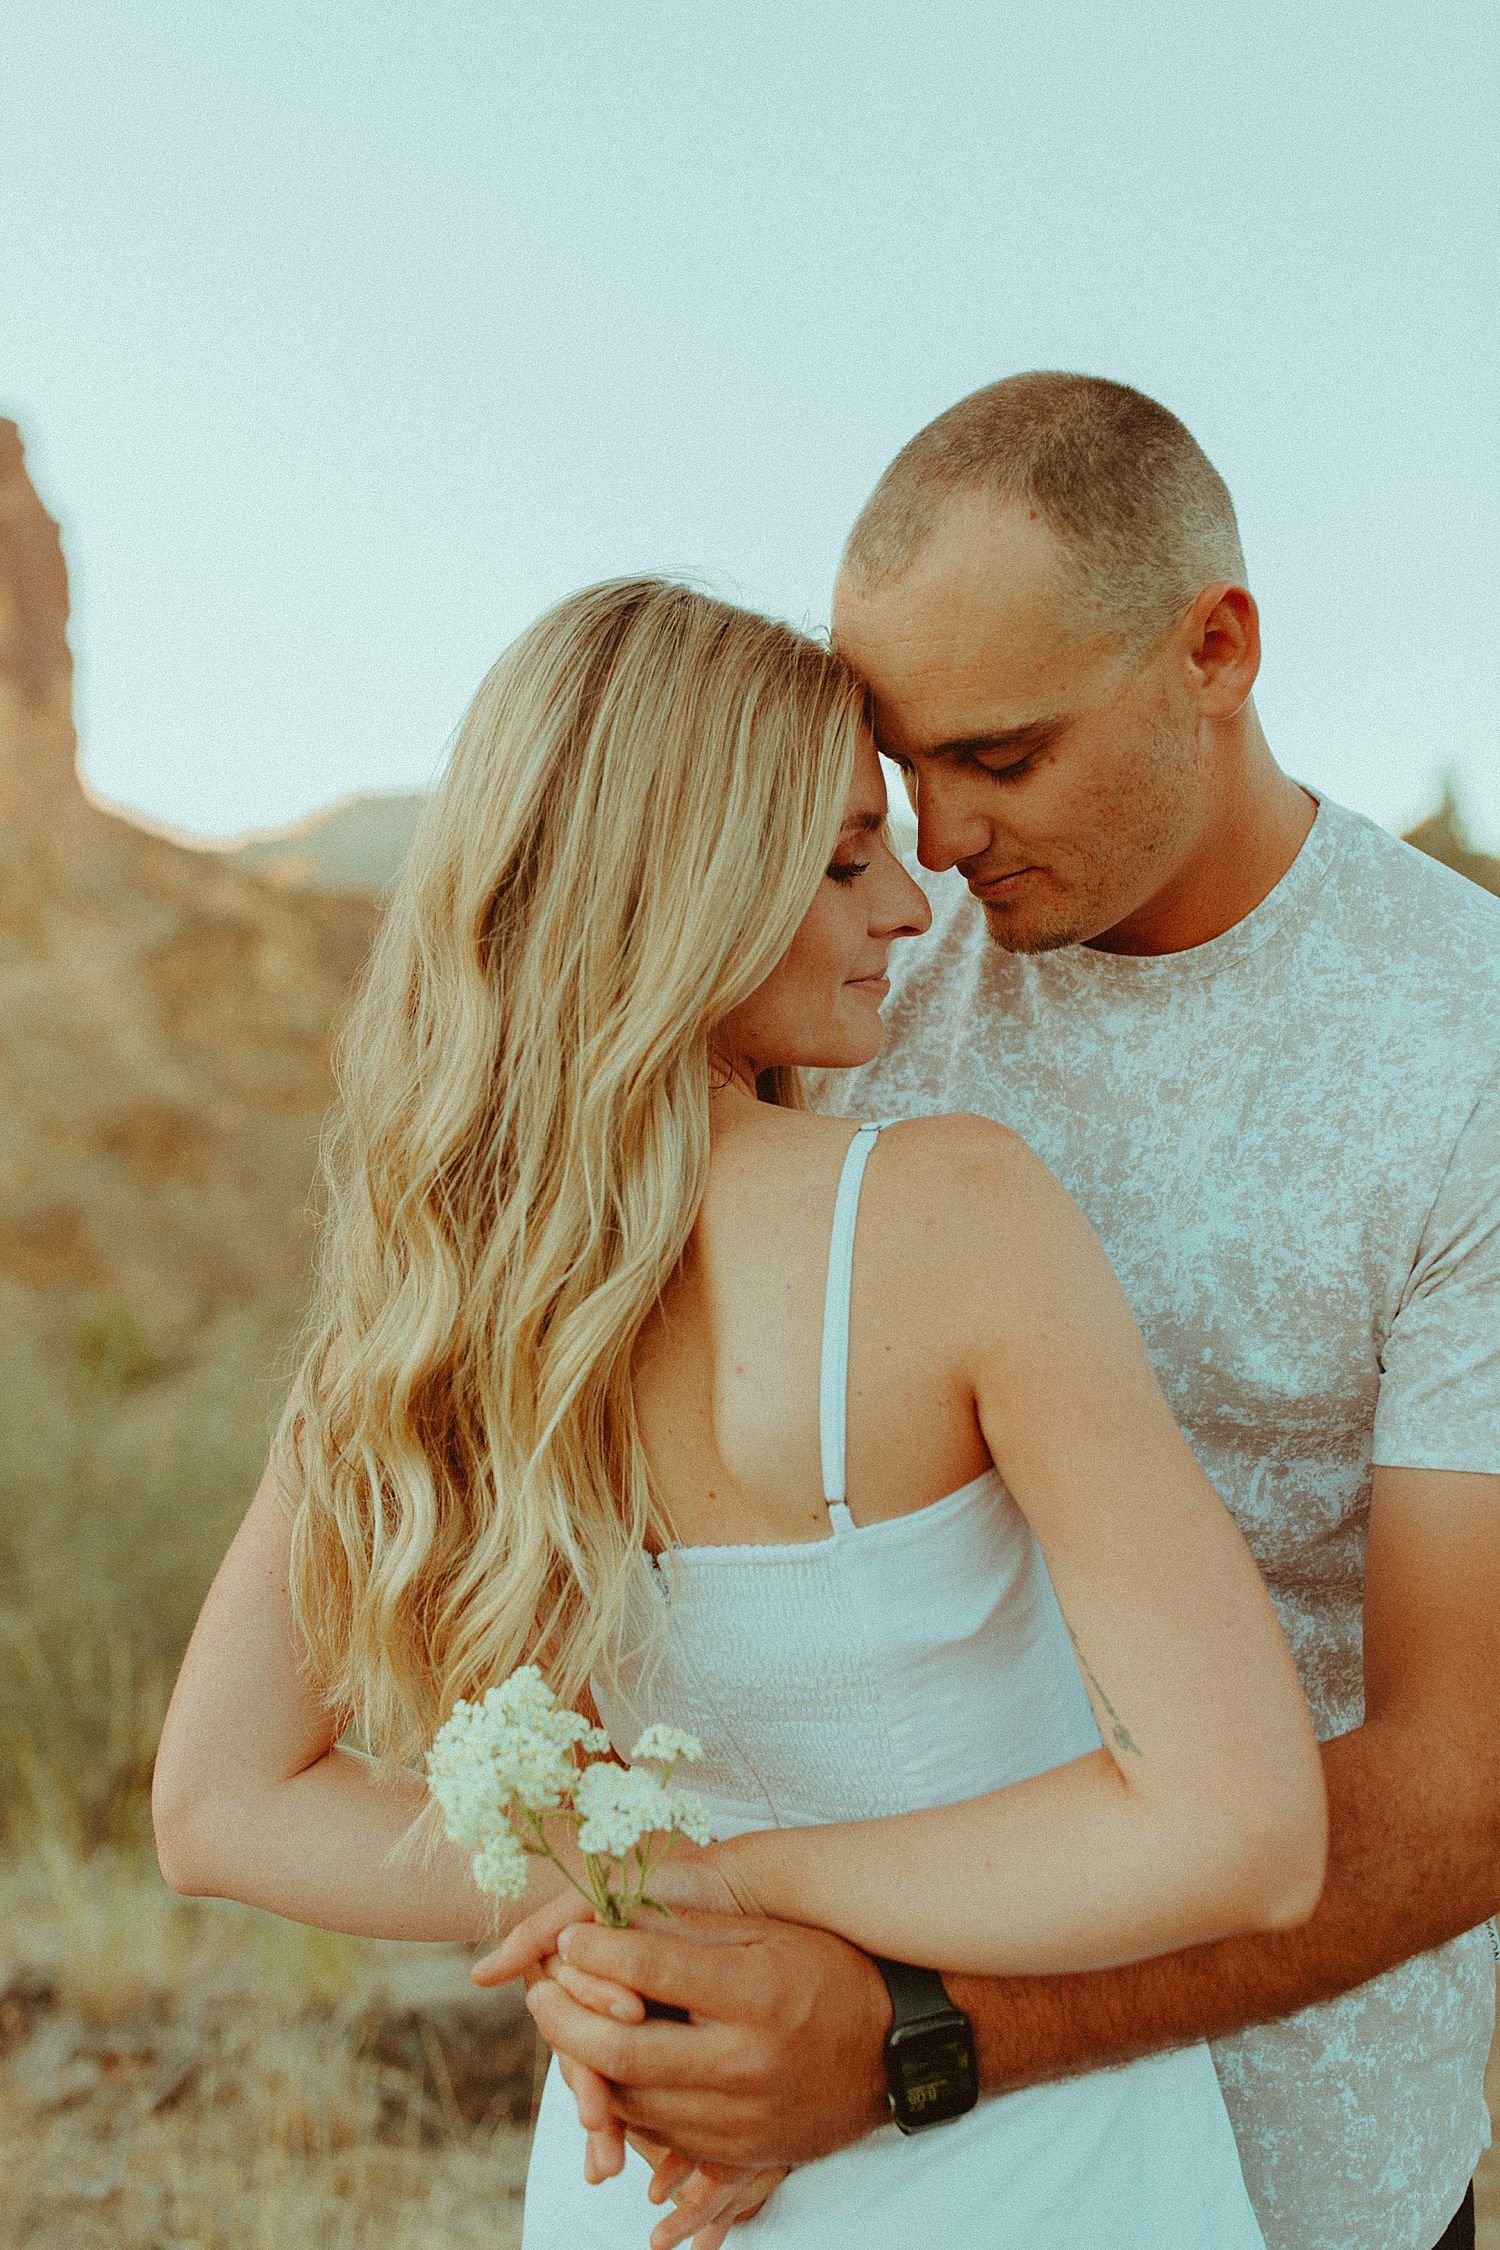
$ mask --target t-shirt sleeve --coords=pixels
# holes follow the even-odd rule
[[[1459,1135],[1424,1229],[1419,1251],[1381,1357],[1382,1375],[1375,1418],[1373,1458],[1376,1465],[1500,1473],[1500,1074],[1493,1075]]]

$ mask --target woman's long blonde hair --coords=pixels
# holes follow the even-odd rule
[[[321,1148],[322,1217],[309,1312],[294,1353],[295,1388],[273,1448],[280,1492],[293,1517],[291,1600],[311,1671],[326,1701],[380,1759],[410,1764],[451,1709],[534,1655],[570,1700],[621,1635],[626,1571],[646,1539],[664,1537],[637,1428],[630,1375],[637,1337],[683,1253],[705,1191],[713,1034],[783,956],[816,891],[841,827],[864,704],[840,661],[796,631],[673,582],[620,579],[567,598],[520,636],[482,682],[423,817],[337,1044],[337,1094]],[[794,1072],[762,1090],[795,1106]]]

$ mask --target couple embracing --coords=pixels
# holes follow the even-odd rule
[[[1179,421],[1124,385],[1043,373],[1001,381],[941,415],[892,462],[849,537],[829,649],[671,582],[618,581],[564,601],[506,652],[479,691],[418,835],[342,1036],[317,1279],[299,1375],[264,1478],[199,1619],[157,1760],[157,1836],[168,1880],[343,1930],[475,1941],[494,1928],[460,1850],[400,1851],[424,1800],[417,1761],[451,1706],[531,1658],[624,1749],[652,1720],[693,1728],[715,1842],[676,1840],[659,1876],[674,1915],[620,1933],[577,1921],[546,1862],[483,1981],[526,1973],[551,2067],[527,2180],[525,2250],[715,2249],[732,2232],[772,2250],[918,2242],[1051,2250],[1452,2250],[1469,2241],[1495,1981],[1486,1919],[1500,1898],[1500,1336],[1500,908],[1276,767],[1254,712],[1259,634],[1227,491]],[[917,818],[920,880],[892,856],[878,748],[902,770]]]

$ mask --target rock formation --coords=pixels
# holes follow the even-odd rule
[[[0,421],[0,1328],[26,1327],[65,1347],[88,1318],[123,1309],[164,1364],[184,1356],[223,1310],[274,1299],[294,1306],[304,1286],[311,1240],[308,1206],[318,1130],[330,1097],[329,1054],[333,1027],[376,923],[374,899],[276,887],[217,851],[199,851],[154,834],[90,801],[77,776],[71,709],[67,577],[57,528],[30,485],[16,426]]]
[[[423,791],[360,792],[313,812],[286,827],[255,833],[225,848],[229,858],[280,888],[307,888],[338,892],[381,893],[393,881],[405,858],[427,795]]]
[[[27,832],[53,809],[77,796],[71,704],[72,661],[67,639],[68,583],[57,527],[42,506],[27,476],[19,433],[14,424],[0,420],[0,868],[5,868],[23,851]]]

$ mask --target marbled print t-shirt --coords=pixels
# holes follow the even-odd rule
[[[1175,1416],[1258,1557],[1323,1739],[1351,1730],[1362,1719],[1361,1594],[1372,1464],[1500,1473],[1500,902],[1326,798],[1291,870],[1256,910],[1224,935],[1181,954],[1127,958],[1077,946],[1027,958],[1002,951],[958,875],[921,876],[935,910],[932,934],[894,947],[887,1051],[866,1070],[825,1077],[819,1104],[868,1118],[966,1110],[1009,1124],[1041,1155],[1089,1214],[1125,1287]],[[1268,2250],[1429,2250],[1458,2204],[1489,2131],[1482,2079],[1494,2021],[1495,1969],[1487,1930],[1479,1928],[1328,2003],[1215,2043],[1213,2052]]]

